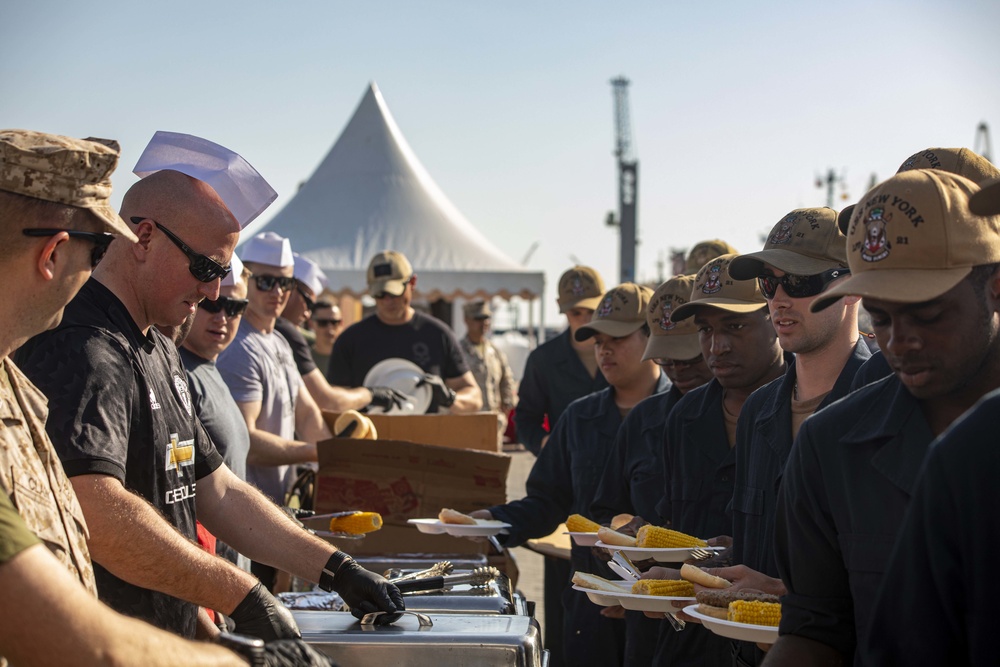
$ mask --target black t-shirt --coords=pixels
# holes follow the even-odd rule
[[[458,342],[451,330],[441,321],[416,311],[414,317],[407,323],[400,325],[388,325],[372,315],[346,329],[336,340],[329,360],[328,377],[330,384],[349,387],[363,386],[365,377],[369,370],[380,361],[390,358],[403,358],[413,362],[426,372],[437,375],[447,380],[464,375],[469,370]]]
[[[188,382],[174,344],[154,328],[144,336],[116,296],[92,278],[66,308],[61,325],[32,339],[18,351],[18,365],[48,398],[50,411],[46,428],[68,476],[103,473],[119,479],[128,489],[142,496],[185,536],[196,540],[195,480],[212,473],[223,461],[194,413]],[[100,598],[115,609],[186,637],[194,637],[197,606],[167,595],[128,584],[94,563]],[[163,563],[164,568],[176,569],[179,564]]]
[[[275,330],[283,336],[291,348],[298,372],[303,377],[317,368],[316,364],[313,359],[309,344],[297,326],[289,320],[279,317],[275,323]]]

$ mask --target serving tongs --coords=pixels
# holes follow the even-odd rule
[[[612,553],[608,566],[617,574],[622,577],[627,581],[638,581],[641,577],[641,572],[624,552],[615,549]],[[677,617],[675,613],[667,612],[667,618],[674,630],[679,632],[685,628],[685,622]]]
[[[313,529],[303,523],[302,519],[311,520],[323,520],[330,521],[331,519],[350,515],[358,513],[360,510],[352,510],[323,514],[316,514],[313,510],[308,510],[283,506],[281,508],[287,516],[302,529],[311,534],[321,537],[333,537],[352,540],[362,539],[364,535]]]
[[[448,575],[452,573],[454,569],[454,564],[446,560],[437,563],[426,569],[406,574],[402,574],[402,570],[391,568],[383,573],[383,576],[391,582],[395,583],[417,579]]]
[[[501,575],[497,568],[490,566],[476,568],[469,572],[457,574],[428,577],[403,581],[393,581],[401,593],[438,590],[449,588],[459,585],[470,585],[476,587],[485,586]]]

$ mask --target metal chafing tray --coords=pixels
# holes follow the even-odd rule
[[[357,667],[425,667],[429,664],[456,666],[491,665],[517,667],[548,667],[548,652],[542,648],[538,623],[529,616],[486,614],[427,614],[431,625],[424,628],[422,620],[412,613],[406,614],[393,625],[384,626],[374,625],[364,626],[347,612],[294,611],[294,616],[305,641],[341,664]]]

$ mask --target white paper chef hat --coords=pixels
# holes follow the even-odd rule
[[[318,296],[328,284],[328,279],[317,263],[304,257],[297,253],[293,253],[294,257],[294,277],[312,290],[313,294]]]
[[[196,136],[173,132],[157,131],[152,138],[133,169],[133,173],[142,178],[161,170],[174,170],[208,183],[218,194],[243,228],[258,216],[278,195],[258,172],[240,155],[222,146]]]
[[[250,239],[243,247],[241,255],[243,262],[253,262],[281,268],[294,266],[294,259],[290,241],[273,232],[263,232]]]
[[[243,264],[239,257],[234,253],[231,258],[230,265],[231,271],[221,282],[221,286],[237,286],[242,282]]]

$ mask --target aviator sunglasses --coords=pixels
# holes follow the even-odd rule
[[[129,219],[134,224],[138,224],[147,219],[151,220],[190,260],[189,269],[192,275],[201,282],[207,283],[223,278],[229,274],[231,269],[229,266],[224,266],[204,255],[196,252],[172,232],[160,223],[154,220],[141,216],[134,216]]]
[[[227,318],[233,318],[241,315],[246,311],[249,301],[246,299],[237,299],[225,296],[221,296],[213,301],[205,299],[199,302],[198,307],[209,313],[216,314],[224,309]]]
[[[72,230],[50,228],[22,229],[23,234],[30,237],[43,237],[54,236],[65,231],[72,238],[78,238],[87,240],[95,244],[91,252],[91,268],[95,268],[98,264],[105,254],[110,243],[114,240],[115,236],[109,233],[100,233]]]
[[[772,275],[763,275],[758,277],[759,288],[764,297],[769,300],[774,297],[779,283],[783,288],[787,295],[792,298],[799,298],[812,297],[820,294],[827,285],[841,276],[850,274],[849,268],[836,268],[818,274],[810,275],[802,275],[786,274],[780,278]]]
[[[285,292],[290,291],[296,280],[292,277],[263,274],[254,274],[253,279],[258,290],[265,292],[272,291],[276,285]]]

